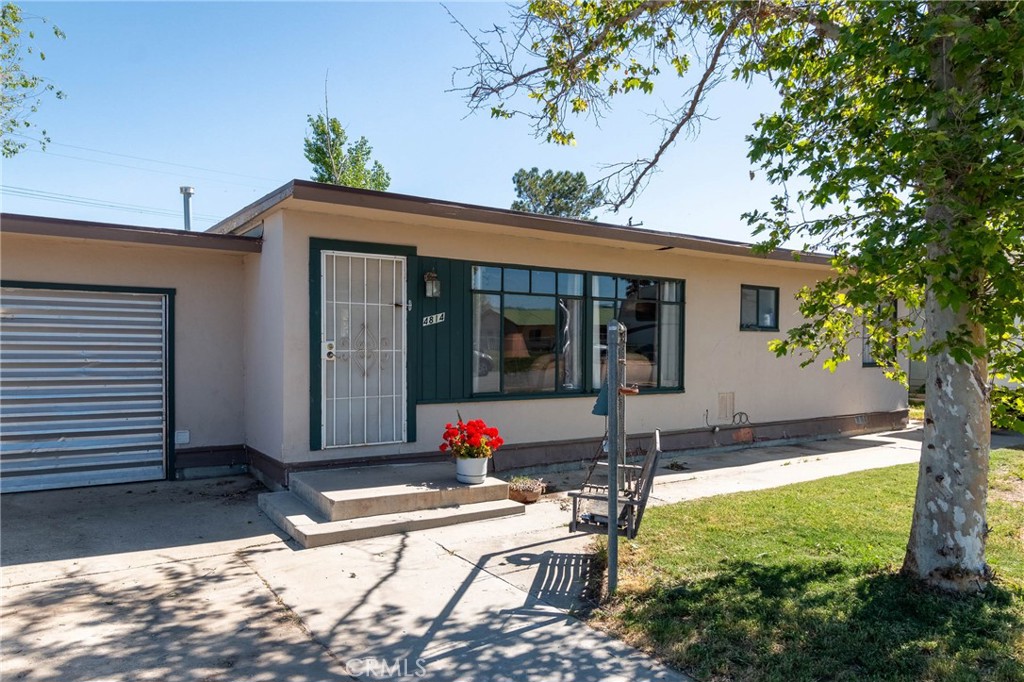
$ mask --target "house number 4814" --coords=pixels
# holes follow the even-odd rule
[[[422,325],[427,326],[438,324],[445,321],[445,313],[443,312],[432,315],[424,317]]]

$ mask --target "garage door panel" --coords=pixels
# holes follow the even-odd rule
[[[23,438],[45,436],[53,434],[64,437],[69,433],[77,433],[85,435],[112,434],[119,434],[142,431],[147,432],[162,431],[163,417],[162,413],[147,413],[125,414],[117,418],[109,418],[109,413],[100,415],[64,415],[60,418],[23,417],[16,419],[3,419],[4,440],[16,441]]]
[[[165,476],[166,410],[166,298],[160,294],[64,291],[4,287],[0,304],[0,488],[3,492],[158,479]]]
[[[52,346],[41,344],[10,344],[5,350],[6,361],[30,364],[42,362],[66,363],[72,360],[95,358],[110,362],[141,362],[162,363],[163,352],[159,345],[151,344],[129,348],[85,347],[80,343],[70,343]]]
[[[22,318],[15,321],[4,320],[5,326],[9,326],[12,331],[43,333],[55,335],[59,337],[65,335],[84,337],[88,338],[93,335],[111,335],[115,336],[123,332],[138,335],[149,336],[146,332],[152,329],[148,323],[156,320],[135,320],[131,319],[119,320],[96,320],[90,321],[70,319],[55,319],[49,318],[34,320],[27,318]]]
[[[130,416],[150,413],[162,416],[163,405],[158,396],[156,400],[131,402],[112,400],[82,401],[68,401],[60,402],[52,400],[40,401],[21,401],[17,404],[7,405],[4,410],[4,416],[0,419],[0,423],[12,423],[21,419],[38,418],[63,418],[70,419],[93,416],[100,417],[114,413]]]
[[[159,451],[161,456],[152,460],[155,462],[162,458],[162,438],[149,434],[128,433],[124,434],[86,435],[70,438],[48,437],[44,435],[33,439],[5,439],[0,446],[0,455],[3,459],[2,466],[21,461],[18,467],[24,469],[29,465],[25,460],[37,460],[31,463],[35,468],[60,467],[63,461],[69,458],[84,456],[96,456],[102,459],[109,455],[112,461],[116,461],[119,454],[144,451],[149,452]]]
[[[20,492],[64,488],[69,487],[67,481],[72,476],[76,481],[75,486],[84,486],[157,480],[163,477],[164,466],[146,465],[135,467],[127,467],[118,461],[111,469],[92,464],[77,469],[53,469],[40,472],[32,471],[20,473],[14,472],[7,474],[0,471],[0,476],[3,476],[3,492]]]
[[[147,379],[157,382],[163,380],[163,369],[137,363],[109,363],[90,358],[82,358],[78,364],[68,363],[59,365],[47,362],[33,363],[12,363],[11,367],[4,366],[5,381],[21,381],[28,385],[35,383],[69,380],[79,381],[92,380],[94,385],[103,385],[117,380],[136,381]],[[0,388],[6,387],[0,383]]]

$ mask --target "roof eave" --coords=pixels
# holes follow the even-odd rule
[[[751,244],[632,227],[534,214],[469,204],[436,200],[423,197],[337,186],[301,180],[293,180],[210,228],[210,232],[240,234],[254,228],[265,214],[289,199],[372,210],[387,211],[518,228],[522,229],[648,245],[661,250],[673,249],[738,257],[829,266],[832,258],[826,254],[777,249],[764,254],[755,253]]]
[[[64,219],[18,214],[2,213],[0,217],[0,231],[13,234],[97,240],[192,248],[233,251],[247,253],[261,252],[262,240],[250,237],[145,227]]]

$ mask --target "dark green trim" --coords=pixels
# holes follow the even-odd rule
[[[4,279],[0,281],[0,286],[29,289],[46,289],[58,291],[80,291],[113,292],[175,295],[176,289],[172,288],[161,288],[81,284],[52,283],[31,281],[8,280]]]
[[[319,251],[336,251],[356,253],[371,255],[385,255],[411,257],[415,257],[417,253],[417,247],[391,244],[382,244],[344,240],[339,240],[310,237],[310,248]]]
[[[406,299],[413,302],[413,310],[406,310],[406,442],[416,442],[416,397],[418,390],[415,369],[418,365],[418,350],[420,343],[420,326],[414,324],[416,310],[418,261],[416,248],[408,246],[339,240],[311,237],[309,244],[308,282],[309,288],[309,341],[310,451],[324,450],[321,435],[322,409],[322,371],[320,339],[321,329],[321,260],[323,251],[332,251],[376,255],[400,256],[406,258]]]
[[[594,399],[599,391],[589,390],[585,392],[541,393],[500,394],[497,393],[478,394],[460,399],[456,402],[465,403],[477,403],[531,400],[566,399]],[[686,392],[680,388],[663,388],[641,387],[641,395],[665,395],[680,394]],[[422,405],[433,404],[449,404],[457,401],[449,400],[427,400],[421,399],[418,403]]]
[[[680,385],[677,391],[681,393],[685,391],[685,383],[687,374],[685,365],[686,361],[686,328],[687,306],[687,299],[686,280],[681,280],[680,303],[681,308],[680,321]]]
[[[166,409],[166,416],[168,427],[166,434],[167,470],[166,476],[168,480],[176,480],[176,461],[177,457],[174,436],[176,422],[175,399],[175,328],[175,290],[171,289],[165,293],[166,311],[166,322],[165,331],[167,338],[167,351],[165,355],[166,391],[168,398]]]
[[[57,283],[10,280],[0,280],[0,287],[62,291],[77,291],[148,294],[165,296],[165,347],[164,360],[165,382],[165,418],[166,424],[164,449],[165,453],[165,479],[175,481],[175,463],[176,459],[174,443],[175,419],[175,381],[174,377],[175,357],[175,303],[176,288],[163,288]]]
[[[322,420],[322,372],[320,355],[321,351],[320,342],[322,321],[321,304],[321,252],[313,243],[318,240],[311,239],[308,264],[309,308],[309,387],[310,451],[322,450],[321,424]]]
[[[460,401],[473,397],[473,384],[477,370],[473,353],[473,297],[475,292],[472,287],[472,266],[477,263],[467,261],[457,261],[452,268],[462,266],[462,280],[466,287],[461,296],[462,302],[462,314],[465,321],[463,332],[463,348],[467,351],[461,360],[464,365],[462,389]]]

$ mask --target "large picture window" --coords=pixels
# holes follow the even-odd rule
[[[681,389],[682,282],[545,270],[477,265],[472,268],[473,393],[477,395],[496,394],[579,393],[598,389],[606,371],[607,355],[606,335],[607,323],[616,316],[627,328],[627,381],[646,388]]]

